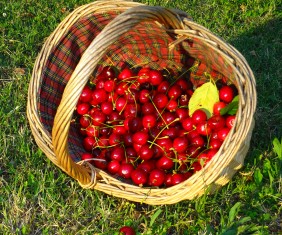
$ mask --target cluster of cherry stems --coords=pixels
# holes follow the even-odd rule
[[[181,183],[203,167],[215,155],[234,124],[235,115],[220,115],[220,110],[233,100],[236,92],[233,87],[223,84],[218,88],[220,101],[214,104],[212,117],[208,118],[205,112],[200,109],[189,115],[188,104],[190,98],[193,93],[193,85],[187,78],[181,77],[171,82],[159,71],[144,67],[135,72],[131,69],[126,68],[118,72],[112,67],[106,66],[98,76],[84,87],[78,102],[76,111],[79,122],[79,131],[83,139],[83,146],[85,151],[82,155],[82,160],[90,162],[94,166],[111,174],[128,180],[136,185],[154,187],[169,187]]]

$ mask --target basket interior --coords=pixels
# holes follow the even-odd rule
[[[177,77],[182,74],[189,78],[195,86],[205,82],[209,79],[204,73],[209,73],[216,79],[224,78],[230,83],[234,83],[234,75],[231,68],[224,60],[219,53],[213,50],[195,36],[187,39],[170,47],[177,38],[176,34],[169,33],[156,22],[142,22],[123,36],[109,47],[99,65],[93,72],[93,76],[98,75],[103,66],[110,65],[115,66],[119,71],[127,66],[137,69],[145,65]],[[38,98],[39,115],[42,122],[47,131],[51,133],[56,110],[60,103],[64,89],[69,79],[85,50],[95,38],[110,21],[121,12],[115,11],[111,11],[100,14],[92,14],[82,18],[73,25],[52,50],[42,74],[42,78]],[[69,136],[69,149],[71,157],[75,162],[81,160],[80,156],[84,151],[80,135],[74,122],[71,126]]]

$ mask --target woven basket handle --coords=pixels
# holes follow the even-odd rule
[[[68,138],[71,120],[77,103],[82,90],[87,83],[96,66],[99,63],[108,47],[122,35],[134,27],[139,23],[143,21],[156,21],[166,28],[171,30],[176,29],[185,29],[181,19],[184,17],[189,18],[184,12],[177,10],[169,10],[163,7],[139,6],[130,8],[118,16],[109,23],[91,43],[82,56],[65,88],[60,105],[55,116],[52,132],[52,140],[54,148],[54,152],[58,160],[59,165],[61,169],[74,178],[78,180],[83,187],[90,187],[89,185],[93,184],[93,174],[92,178],[86,168],[76,163],[71,159],[68,148]]]

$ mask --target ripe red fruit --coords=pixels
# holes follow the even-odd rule
[[[211,134],[212,130],[210,126],[209,126],[207,122],[202,122],[198,124],[197,123],[196,129],[199,134],[203,136],[207,136]]]
[[[152,158],[154,153],[154,151],[152,148],[151,149],[149,144],[145,144],[143,145],[142,145],[138,153],[139,153],[139,155],[140,159],[144,160],[148,160]]]
[[[149,80],[151,84],[155,86],[155,85],[159,85],[163,80],[163,76],[161,72],[156,70],[151,70],[149,73]]]
[[[185,152],[188,146],[188,139],[185,137],[178,137],[174,139],[173,143],[173,147],[178,153],[182,153]]]
[[[171,112],[175,112],[177,110],[178,106],[178,104],[176,100],[169,100],[168,105],[167,103],[166,109]]]
[[[222,143],[222,141],[218,139],[211,139],[209,143],[210,148],[215,149],[219,149],[221,147]]]
[[[143,115],[153,114],[156,113],[156,110],[154,106],[151,102],[146,102],[148,103],[145,103],[142,105],[141,112]]]
[[[125,109],[127,102],[127,101],[124,97],[120,97],[116,100],[115,107],[118,112],[124,111],[123,110]]]
[[[212,116],[212,117],[208,119],[208,125],[212,130],[216,130],[217,131],[221,129],[225,126],[225,121],[224,117],[223,117],[219,115],[216,115]]]
[[[92,137],[98,137],[99,135],[99,130],[96,126],[92,125],[91,125],[87,127],[85,131],[86,131],[86,135]]]
[[[120,135],[116,133],[112,133],[112,135],[111,133],[108,139],[108,143],[109,141],[110,146],[114,146],[121,143],[122,139],[122,135]]]
[[[137,169],[141,169],[146,172],[148,173],[152,171],[152,170],[156,168],[156,164],[155,160],[149,160],[145,161],[142,161],[137,167]]]
[[[104,90],[110,93],[111,91],[112,93],[115,89],[116,84],[114,80],[107,80],[106,82],[105,80],[104,86]]]
[[[118,173],[119,175],[124,178],[127,179],[131,178],[131,175],[134,169],[133,165],[130,163],[123,163],[122,165],[121,163]]]
[[[83,89],[81,95],[80,93],[79,101],[84,102],[86,103],[91,101],[92,99],[92,91],[89,86],[85,86]]]
[[[230,130],[234,125],[236,116],[234,115],[230,115],[232,116],[227,116],[226,119],[226,125]]]
[[[119,231],[121,234],[122,235],[136,235],[136,234],[133,228],[129,226],[124,226],[122,227],[121,227]]]
[[[88,153],[83,153],[81,157],[81,160],[87,161],[87,162],[91,163],[94,161],[92,160],[94,157],[92,154]]]
[[[148,133],[147,133],[144,131],[139,131],[133,134],[133,142],[136,144],[140,145],[144,145],[148,141],[149,137]]]
[[[112,161],[108,163],[107,168],[108,172],[112,174],[117,174],[119,170],[120,166],[120,162],[116,160],[112,160]]]
[[[86,149],[84,150],[91,151],[94,146],[95,146],[96,142],[95,138],[93,137],[88,136],[84,138],[83,141],[83,147]]]
[[[155,169],[151,171],[149,175],[148,184],[151,186],[155,186],[159,187],[159,186],[163,185],[163,184],[165,180],[165,172],[163,170],[159,169]]]
[[[90,105],[87,103],[81,103],[77,105],[77,109],[76,109],[78,114],[81,115],[87,114],[90,108]]]
[[[141,84],[149,82],[149,78],[150,68],[141,68],[138,73],[137,76],[138,76],[137,81]]]
[[[191,145],[194,145],[200,147],[204,147],[206,143],[206,142],[203,136],[198,135],[198,136],[193,137],[190,142]]]
[[[175,84],[171,86],[168,91],[168,96],[170,99],[174,99],[175,100],[179,98],[177,97],[180,97],[182,93],[181,87],[179,85]]]
[[[229,86],[223,86],[219,91],[219,96],[220,100],[224,102],[229,103],[233,100],[234,96],[234,92],[233,89]]]
[[[120,162],[125,158],[125,152],[123,147],[119,146],[116,146],[111,149],[111,153],[110,157],[112,160],[116,160]]]
[[[156,117],[156,116],[152,114],[148,114],[148,115],[143,116],[142,121],[143,126],[145,129],[149,129],[155,126],[157,122]]]
[[[176,185],[184,181],[185,179],[182,174],[178,173],[174,174],[173,173],[171,181],[172,185]]]
[[[230,130],[230,129],[226,127],[227,128],[224,128],[220,130],[217,132],[218,138],[219,140],[224,141],[228,134]]]
[[[103,89],[95,89],[94,91],[93,89],[92,96],[91,104],[93,105],[97,105],[102,103],[106,101],[107,101],[108,97],[108,96],[107,92]]]
[[[108,101],[104,102],[101,104],[101,110],[104,114],[109,115],[113,112],[113,103]]]
[[[83,115],[85,116],[81,116],[79,120],[79,122],[82,128],[87,128],[91,123],[91,118],[89,116]]]
[[[143,104],[149,102],[150,100],[150,91],[146,89],[144,89],[140,91],[139,95],[138,99],[139,97],[139,102]]]
[[[220,115],[220,110],[224,108],[224,106],[225,108],[227,104],[223,102],[219,101],[220,102],[216,102],[213,107],[213,115]]]
[[[157,93],[153,98],[153,101],[155,105],[158,109],[162,109],[165,108],[168,102],[168,98],[165,94],[161,93]]]
[[[115,78],[115,71],[113,67],[109,66],[105,66],[102,70],[100,74],[98,75],[100,79],[111,79]]]
[[[157,90],[158,93],[167,93],[168,90],[170,86],[170,83],[167,81],[165,80],[163,81],[158,85]]]
[[[133,72],[132,70],[128,68],[124,68],[118,75],[118,79],[121,80],[125,80],[129,81],[127,80],[132,80],[134,76]]]
[[[156,163],[156,167],[159,169],[165,170],[169,170],[173,168],[174,164],[174,163],[172,159],[164,155],[162,157],[158,159]]]
[[[207,120],[207,116],[205,112],[203,110],[199,109],[195,111],[192,115],[192,120],[194,125],[196,125],[200,123],[205,122]]]
[[[137,169],[133,170],[131,174],[131,178],[134,184],[135,184],[142,187],[142,186],[146,184],[147,182],[148,175],[147,174],[144,170],[140,169]]]
[[[96,126],[102,126],[105,122],[107,117],[106,116],[102,111],[98,110],[97,110],[91,115],[92,119],[92,124]]]

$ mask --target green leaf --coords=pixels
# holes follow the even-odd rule
[[[273,141],[273,149],[276,154],[277,154],[279,159],[282,160],[282,138],[280,143],[279,141],[276,137]]]
[[[259,168],[256,168],[255,172],[254,173],[254,179],[256,184],[260,184],[261,183],[263,178],[263,174],[261,172]]]
[[[156,219],[162,211],[161,209],[158,209],[151,218],[150,225],[150,227],[152,227]]]
[[[218,90],[216,86],[216,85],[211,82],[207,82],[195,90],[189,101],[188,107],[189,109],[189,115],[192,116],[192,115],[196,110],[201,109],[206,112],[208,118],[211,117],[213,111],[213,107],[215,103],[219,101],[219,97]]]
[[[223,115],[227,114],[231,115],[235,115],[237,113],[239,101],[239,96],[235,96],[234,98],[227,106],[220,110],[220,114]]]
[[[235,217],[238,213],[241,205],[241,202],[237,202],[230,210],[229,215],[229,221],[232,222],[234,221]]]

